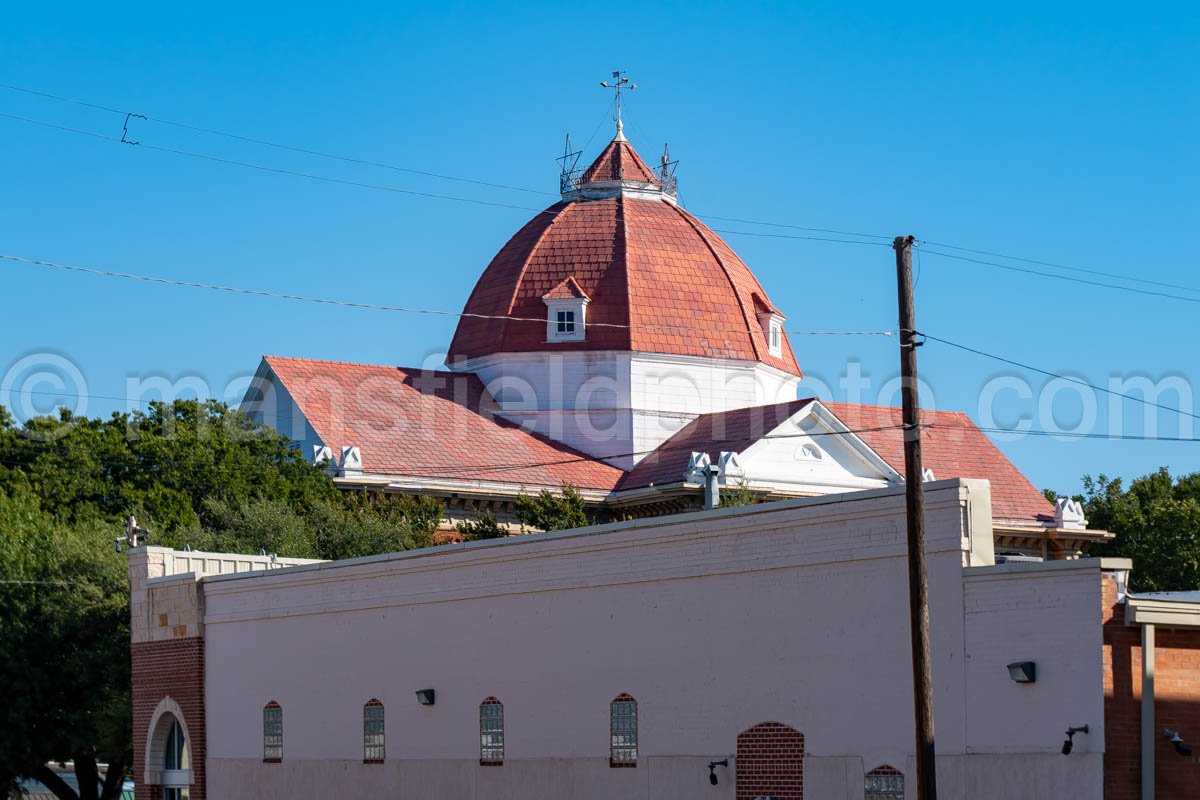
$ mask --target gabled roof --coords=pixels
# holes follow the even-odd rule
[[[1053,518],[1054,507],[964,413],[926,410],[921,415],[927,427],[922,429],[923,466],[938,479],[959,478],[989,479],[991,485],[993,518],[1033,525]],[[621,478],[616,491],[682,482],[692,452],[707,452],[715,464],[721,450],[742,453],[816,400],[806,399],[703,415],[688,424]],[[818,401],[900,476],[904,473],[903,435],[901,409],[896,408]]]
[[[615,181],[634,181],[659,185],[658,179],[627,141],[618,137],[611,142],[582,174],[580,184]]]
[[[589,296],[579,285],[573,276],[568,276],[548,292],[542,296],[542,300],[567,299],[572,298],[590,300]]]
[[[960,477],[989,479],[991,486],[992,512],[993,518],[1031,523],[1053,519],[1054,507],[966,414],[959,412],[925,410],[920,414],[924,426],[921,431],[923,468],[933,471],[935,479]],[[858,435],[877,453],[903,475],[904,468],[902,412],[900,408],[829,402],[824,404],[852,430],[863,430]]]
[[[557,442],[529,432],[494,415],[496,405],[476,376],[468,374],[268,356],[263,361],[288,391],[320,439],[337,453],[342,446],[359,446],[365,474],[499,483],[556,488],[565,483],[584,489],[611,490],[623,472]]]
[[[617,491],[646,487],[652,485],[677,484],[683,480],[692,452],[706,452],[715,464],[721,451],[743,452],[814,401],[810,398],[771,405],[751,407],[702,415],[685,426],[626,473],[616,487]]]

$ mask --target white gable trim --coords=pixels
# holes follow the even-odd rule
[[[902,476],[819,401],[814,400],[738,454],[738,459],[745,475],[738,483],[751,488],[811,494],[824,494],[903,484]],[[780,461],[780,450],[794,453],[795,467]]]

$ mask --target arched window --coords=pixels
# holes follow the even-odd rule
[[[636,767],[638,751],[638,726],[637,703],[633,697],[623,693],[614,699],[610,706],[610,767]]]
[[[882,765],[865,774],[865,800],[903,800],[905,795],[903,774],[898,770],[888,765]]]
[[[167,800],[187,800],[193,778],[188,728],[182,710],[174,699],[169,696],[162,698],[152,713],[145,746],[145,773],[141,776],[147,785],[155,787],[155,796]]]
[[[363,710],[364,763],[373,764],[383,764],[385,757],[385,726],[384,707],[382,703],[376,699],[372,699],[364,705]]]
[[[480,737],[480,764],[486,766],[498,766],[503,764],[504,756],[504,711],[502,703],[494,697],[489,697],[480,704],[479,713]]]
[[[263,708],[263,762],[277,763],[282,761],[283,753],[283,727],[282,708],[277,702],[272,701]]]
[[[163,771],[162,776],[163,789],[162,800],[187,800],[189,795],[190,763],[190,755],[185,733],[179,720],[168,714],[169,719],[164,719],[164,723],[169,725],[163,745],[162,758]]]

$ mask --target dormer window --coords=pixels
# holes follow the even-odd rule
[[[768,347],[768,352],[771,356],[782,358],[783,354],[783,324],[785,317],[777,310],[760,294],[754,292],[753,299],[757,318]]]
[[[568,276],[542,298],[548,309],[547,322],[547,342],[566,342],[581,341],[585,340],[586,308],[591,300],[572,276]]]

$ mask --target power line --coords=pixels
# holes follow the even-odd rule
[[[828,233],[846,236],[852,236],[885,240],[889,247],[894,237],[877,234],[862,233],[833,229],[801,226],[789,224],[725,217],[691,212],[696,216],[703,219],[708,219],[721,221],[792,229],[797,230]]]
[[[139,115],[151,122],[268,147],[350,163],[459,182],[546,196],[556,196],[555,193],[525,187],[454,176],[317,150],[146,115]],[[143,143],[137,144],[150,149],[238,166],[354,186],[450,200],[546,213],[542,209],[420,192],[292,171]],[[774,235],[726,229],[713,229],[717,232],[738,235],[843,243],[872,243],[889,245],[893,236],[696,213],[697,218],[880,240],[876,242],[860,242],[818,237]],[[933,241],[920,243],[969,253],[1149,285],[1200,293],[1200,287],[1158,281],[1126,275]],[[1200,301],[1169,294],[1142,291],[1133,288],[1082,280],[975,259],[930,250],[931,254],[968,261],[974,263],[1090,285],[1182,300]],[[124,116],[130,113],[113,107],[25,87],[0,83],[0,88]],[[118,142],[123,141],[117,138],[22,117],[0,114],[7,118]],[[588,140],[589,144],[609,114],[608,110]]]
[[[461,465],[456,467],[439,467],[438,469],[458,473],[453,475],[415,474],[411,477],[454,479],[475,472],[495,472],[505,470],[515,471],[580,463],[604,463],[617,459],[652,455],[660,453],[691,452],[696,448],[691,444],[668,446],[600,457],[581,456],[545,461]],[[146,458],[140,454],[130,453],[130,459],[91,459],[95,463],[111,466],[124,467],[133,462],[150,460],[160,465],[164,464],[175,467],[222,466],[212,460],[183,460]],[[840,431],[819,431],[764,435],[755,440],[834,436],[847,436],[889,430],[899,430],[904,426],[890,425]],[[706,449],[732,442],[743,441],[746,437],[738,436],[709,440],[703,444]],[[404,477],[401,473],[363,470],[357,475],[386,478]],[[13,459],[0,459],[0,463],[18,467],[27,466],[31,462]],[[55,442],[35,442],[46,446],[45,451]],[[616,467],[612,468],[622,472],[629,472]]]
[[[959,255],[943,252],[922,247],[923,251],[938,256],[1028,274],[1057,279],[1064,281],[1133,293],[1195,303],[1200,303],[1200,298],[1185,297],[1169,293],[1118,285],[1057,274]],[[1130,278],[1122,278],[1128,280],[1135,280]]]
[[[545,324],[546,317],[523,317],[512,315],[489,315],[470,312],[457,312],[365,303],[181,280],[60,263],[5,254],[0,254],[0,260],[70,272],[179,287],[200,289],[283,300],[329,305],[355,309],[501,321],[527,322]],[[658,329],[671,330],[753,334],[756,329],[748,328],[713,329],[682,325],[662,325],[654,324],[636,325],[617,323],[587,322],[587,327],[626,329]],[[894,336],[893,331],[784,331],[790,335],[835,336]]]
[[[1200,439],[1189,437],[1125,434],[1113,434],[1063,431],[1029,430],[1010,429],[995,427],[984,427],[980,426],[979,430],[990,433],[1052,437],[1107,440],[1116,441],[1151,441],[1200,443]],[[927,428],[950,427],[963,427],[961,426],[942,426],[935,424],[927,424]]]
[[[361,165],[387,169],[395,171],[460,182],[547,196],[559,196],[555,193],[523,187],[465,178],[415,169],[312,149],[165,119],[145,114],[148,121],[188,130],[283,150]],[[879,234],[858,233],[826,228],[811,227],[700,214],[695,214],[701,218],[806,231],[884,240],[890,243],[892,237]],[[1,88],[121,115],[129,113],[115,108],[37,90],[0,83]],[[586,149],[611,113],[614,100],[609,105],[600,121],[582,147]],[[736,231],[721,231],[728,233],[744,233]]]
[[[458,182],[541,195],[555,196],[555,193],[523,187],[459,177],[369,160],[335,154],[308,148],[274,142],[257,138],[146,115],[147,121],[273,148],[349,163]],[[127,112],[102,105],[8,84],[0,84],[0,88],[29,94],[103,111],[124,116]]]
[[[1095,385],[1083,380],[1026,364],[998,355],[990,353],[922,332],[917,333],[929,340],[941,343],[967,352],[1054,378],[1059,379],[1080,385],[1108,395],[1115,396],[1192,418],[1200,419],[1200,415],[1168,406],[1131,395]]]
[[[1058,263],[1005,254],[930,241],[922,241],[920,245],[930,245],[965,252],[1061,269],[1065,270],[1151,285],[1200,293],[1200,287],[1196,287],[1157,281],[1115,273],[1070,266]]]
[[[141,148],[232,166],[270,173],[353,187],[426,198],[458,202],[490,207],[526,211],[538,215],[557,215],[561,210],[556,203],[545,209],[487,200],[413,190],[379,184],[370,183],[276,167],[142,142],[128,142],[116,137],[12,114],[0,113],[0,117],[115,143],[134,145]],[[805,240],[849,244],[883,244],[858,240],[808,236],[791,236],[779,234],[766,234],[733,230],[720,230],[728,234]]]

